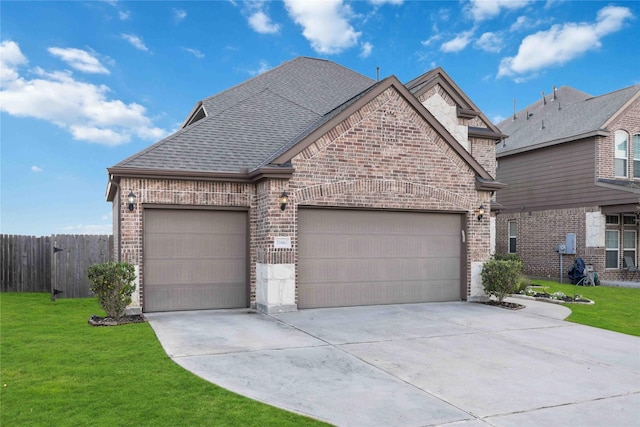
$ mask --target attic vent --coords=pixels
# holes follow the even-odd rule
[[[206,117],[205,113],[204,108],[200,107],[196,112],[185,125],[184,127],[188,126]]]

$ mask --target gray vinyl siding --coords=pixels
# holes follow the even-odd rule
[[[498,158],[497,180],[508,185],[497,193],[497,202],[502,205],[501,212],[504,213],[602,205],[633,203],[638,199],[632,193],[596,186],[596,144],[593,138],[583,140],[562,144],[514,155]]]

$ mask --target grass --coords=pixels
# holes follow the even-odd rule
[[[51,303],[48,294],[22,294],[2,293],[0,297],[0,367],[0,425],[7,426],[177,426],[313,426],[325,424],[242,397],[199,378],[172,362],[165,354],[148,323],[112,327],[91,327],[86,320],[93,314],[104,316],[95,299],[61,299]]]
[[[573,312],[566,320],[573,322],[632,335],[640,336],[640,288],[627,288],[602,286],[590,287],[577,286],[569,284],[561,284],[557,282],[541,280],[532,280],[533,283],[546,287],[547,292],[552,293],[558,291],[562,292],[569,296],[577,294],[594,301],[595,305],[571,304],[565,304]]]

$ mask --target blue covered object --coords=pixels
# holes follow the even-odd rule
[[[578,257],[574,262],[573,266],[569,269],[568,274],[572,284],[576,284],[585,277],[585,271],[586,267],[585,263],[582,258]]]

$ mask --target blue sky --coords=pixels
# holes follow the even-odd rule
[[[378,66],[382,78],[393,74],[404,82],[440,65],[494,123],[512,114],[514,97],[520,109],[540,98],[541,93],[566,84],[595,96],[640,83],[640,2],[495,0],[427,1],[378,0],[362,1],[322,0],[250,1],[233,0],[192,2],[138,1],[0,2],[0,167],[0,233],[34,235],[111,233],[111,204],[105,201],[106,168],[177,130],[197,102],[300,55],[329,59],[375,79]]]

